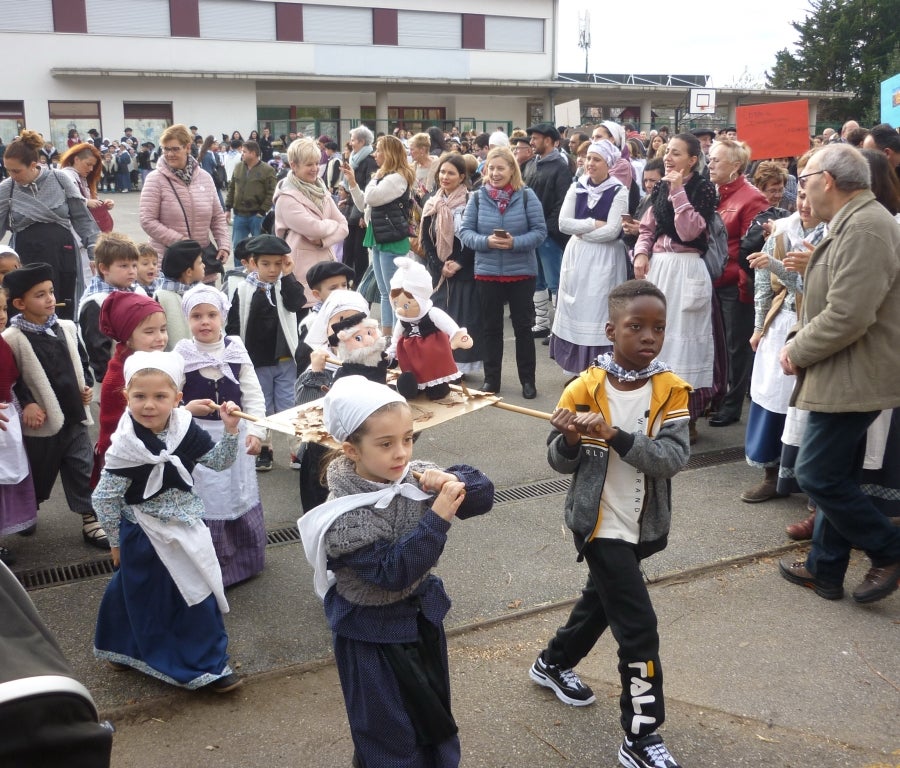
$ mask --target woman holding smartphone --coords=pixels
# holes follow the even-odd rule
[[[570,375],[576,375],[586,369],[597,356],[613,350],[604,332],[608,317],[608,292],[627,279],[628,255],[621,237],[623,216],[628,216],[628,189],[609,173],[622,156],[619,149],[608,139],[590,143],[585,160],[584,173],[568,191],[561,207],[559,218],[560,232],[571,235],[562,258],[558,298],[550,344],[550,357]]]
[[[469,197],[459,232],[460,242],[475,252],[474,272],[478,299],[482,309],[483,361],[485,379],[481,390],[496,393],[500,391],[503,349],[504,306],[508,303],[514,332],[518,374],[524,399],[534,399],[537,395],[535,386],[536,354],[531,329],[535,321],[533,297],[537,271],[536,249],[548,234],[541,203],[533,191],[524,185],[518,164],[507,147],[495,147],[486,157],[483,186]]]

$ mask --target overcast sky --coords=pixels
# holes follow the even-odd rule
[[[803,21],[809,10],[809,0],[755,0],[749,4],[702,2],[695,0],[651,0],[629,3],[590,3],[585,0],[560,0],[558,67],[559,72],[585,72],[584,51],[579,48],[579,12],[590,11],[591,45],[589,55],[589,71],[599,73],[634,74],[691,74],[712,76],[714,87],[726,86],[742,76],[746,68],[754,80],[763,81],[764,72],[773,68],[776,52],[785,47],[792,51],[799,36],[791,25],[792,21]]]

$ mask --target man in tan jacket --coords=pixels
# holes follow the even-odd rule
[[[805,561],[781,560],[780,571],[787,580],[815,590],[823,598],[840,600],[851,548],[862,549],[873,565],[851,596],[860,604],[880,600],[896,590],[900,579],[900,527],[893,526],[860,487],[859,478],[866,447],[867,430],[882,410],[900,407],[900,279],[900,226],[871,193],[868,163],[859,151],[846,144],[833,144],[814,154],[799,179],[817,216],[828,223],[828,233],[812,253],[804,277],[804,298],[800,323],[780,355],[785,373],[798,375],[793,405],[811,413],[795,467],[798,484],[818,506],[811,551]],[[897,456],[885,455],[883,461],[899,461]]]

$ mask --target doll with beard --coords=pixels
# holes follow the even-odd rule
[[[342,364],[334,373],[333,381],[346,376],[360,375],[375,383],[386,384],[388,361],[385,351],[386,337],[380,336],[380,327],[379,322],[360,313],[331,324],[329,342],[336,351],[336,357]]]

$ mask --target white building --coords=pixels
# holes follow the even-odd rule
[[[552,104],[580,98],[584,105],[639,109],[641,127],[650,127],[651,110],[670,109],[685,100],[685,84],[589,83],[558,79],[556,70],[557,0],[461,0],[443,5],[391,0],[374,5],[353,0],[62,0],[0,0],[0,45],[11,65],[0,87],[0,136],[7,142],[23,127],[37,130],[64,148],[71,127],[84,138],[91,127],[116,140],[127,125],[142,140],[156,141],[163,126],[176,122],[197,126],[202,135],[240,131],[246,139],[251,130],[268,124],[276,136],[294,130],[311,135],[324,133],[341,140],[362,120],[382,132],[400,126],[414,131],[433,124],[493,131],[499,124],[508,129],[552,116]],[[735,91],[720,99],[730,118],[740,101],[811,98],[810,123],[815,124],[815,102],[828,94]]]

